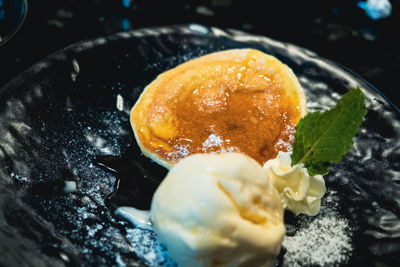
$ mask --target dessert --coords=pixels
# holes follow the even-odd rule
[[[313,216],[319,213],[321,203],[321,199],[324,195],[326,191],[325,183],[322,175],[310,175],[304,165],[302,164],[291,165],[291,152],[279,152],[276,158],[266,162],[263,167],[266,171],[268,176],[279,193],[282,201],[283,207],[297,215],[301,213]]]
[[[169,256],[181,266],[264,266],[269,263],[278,255],[285,232],[285,227],[283,221],[283,210],[279,194],[273,186],[264,169],[254,160],[240,153],[225,153],[223,154],[198,154],[190,156],[182,160],[173,167],[158,188],[153,197],[151,208],[151,219],[153,223],[153,228],[161,242],[167,245]]]
[[[293,72],[276,58],[253,49],[234,49],[209,54],[187,62],[161,74],[145,88],[132,110],[130,120],[137,141],[144,155],[169,168],[188,155],[202,153],[242,152],[263,164],[268,160],[276,157],[278,151],[290,151],[293,140],[294,127],[306,111],[304,92]]]
[[[322,175],[326,174],[330,163],[340,161],[352,144],[352,137],[356,134],[365,114],[364,97],[360,89],[354,89],[345,94],[335,107],[324,112],[317,111],[306,116],[305,98],[303,90],[291,70],[275,58],[256,50],[248,49],[235,49],[210,54],[187,62],[158,76],[152,83],[147,86],[132,109],[130,120],[138,144],[144,154],[170,170],[153,196],[150,213],[153,229],[160,241],[166,245],[170,257],[181,266],[269,266],[279,253],[285,232],[283,217],[284,208],[298,214],[316,215],[320,211],[321,200],[326,190]]]

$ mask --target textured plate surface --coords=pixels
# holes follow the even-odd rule
[[[173,266],[151,231],[138,229],[113,214],[113,206],[106,200],[114,189],[118,174],[99,167],[93,159],[95,155],[125,155],[123,170],[128,168],[129,181],[124,184],[130,193],[122,203],[144,209],[148,207],[155,184],[149,185],[149,181],[161,180],[165,171],[144,160],[137,149],[126,151],[133,139],[129,123],[129,112],[144,87],[160,73],[189,59],[211,52],[225,49],[251,47],[273,55],[292,68],[306,92],[308,109],[312,111],[328,109],[351,87],[359,86],[365,94],[368,113],[349,153],[341,163],[332,165],[326,180],[328,192],[323,201],[321,214],[314,218],[287,216],[288,234],[279,263],[285,266],[334,265],[368,266],[378,264],[396,265],[400,259],[400,113],[370,85],[351,72],[302,48],[237,31],[203,27],[198,24],[138,30],[82,42],[66,48],[40,61],[0,90],[0,266],[66,266],[70,265],[145,266]]]

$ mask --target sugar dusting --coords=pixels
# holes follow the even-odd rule
[[[72,240],[82,240],[82,230],[85,236],[79,247],[84,257],[90,262],[91,255],[97,250],[105,249],[112,259],[113,257],[115,266],[129,266],[133,262],[128,258],[134,255],[147,266],[177,266],[168,256],[166,250],[159,242],[154,232],[150,229],[136,226],[120,220],[112,215],[104,202],[104,194],[110,193],[114,185],[115,178],[107,173],[95,167],[87,156],[92,154],[105,155],[121,155],[121,144],[127,136],[124,126],[129,118],[122,114],[118,108],[113,111],[104,111],[100,115],[93,113],[93,118],[101,118],[101,120],[86,127],[86,123],[78,121],[83,130],[82,132],[73,134],[81,135],[85,138],[72,138],[72,140],[80,140],[67,143],[65,156],[71,154],[69,150],[73,150],[79,158],[75,160],[66,156],[67,160],[74,166],[74,172],[81,178],[77,183],[78,191],[85,191],[90,197],[82,197],[82,207],[76,207],[75,222],[80,225],[84,225],[84,230],[75,229],[76,234],[68,234]],[[96,223],[90,224],[82,223],[96,217]],[[122,231],[114,226],[121,226],[126,230]],[[92,112],[88,112],[91,118]],[[108,224],[102,220],[108,220]]]
[[[352,229],[349,225],[348,219],[341,216],[338,210],[337,192],[333,191],[329,191],[323,201],[320,212],[316,217],[303,216],[298,219],[299,229],[294,236],[286,236],[282,246],[288,250],[283,258],[283,266],[336,266],[344,264],[348,261],[352,251],[351,237]]]
[[[129,242],[134,249],[135,253],[146,265],[151,266],[157,266],[174,267],[178,266],[168,257],[165,247],[160,245],[154,232],[150,230],[137,228],[133,229],[128,229],[126,237]]]
[[[292,236],[286,236],[282,246],[287,250],[282,261],[282,266],[339,266],[347,263],[353,250],[351,242],[352,231],[348,219],[343,217],[338,210],[338,199],[337,192],[331,190],[323,200],[320,213],[316,217],[305,216],[298,216],[298,231]],[[155,233],[151,229],[133,228],[127,230],[127,239],[134,250],[136,255],[148,266],[177,266],[168,256],[167,251],[158,241]]]

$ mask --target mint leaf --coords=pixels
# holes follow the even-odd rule
[[[363,118],[367,112],[364,106],[364,96],[362,92],[359,88],[355,88],[344,94],[335,107],[322,113],[320,112],[315,112],[308,114],[300,120],[296,128],[293,150],[291,157],[292,161],[292,166],[298,163],[303,163],[308,170],[310,175],[323,174],[328,173],[328,166],[330,162],[340,162],[343,156],[347,154],[348,150],[353,144],[352,138],[356,135]]]

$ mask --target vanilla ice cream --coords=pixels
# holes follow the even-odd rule
[[[297,164],[291,167],[291,152],[279,152],[277,158],[267,161],[264,165],[264,167],[273,184],[280,194],[284,208],[291,211],[297,215],[301,213],[309,215],[316,215],[320,209],[321,199],[324,195],[326,191],[324,180],[322,175],[310,176],[303,164]]]
[[[195,154],[180,161],[172,168],[157,190],[153,198],[151,209],[151,218],[154,230],[158,236],[159,240],[167,246],[169,256],[182,267],[211,266],[268,266],[279,253],[285,230],[283,219],[283,209],[278,192],[273,186],[264,169],[254,160],[242,154],[236,153],[226,153],[222,154]]]

